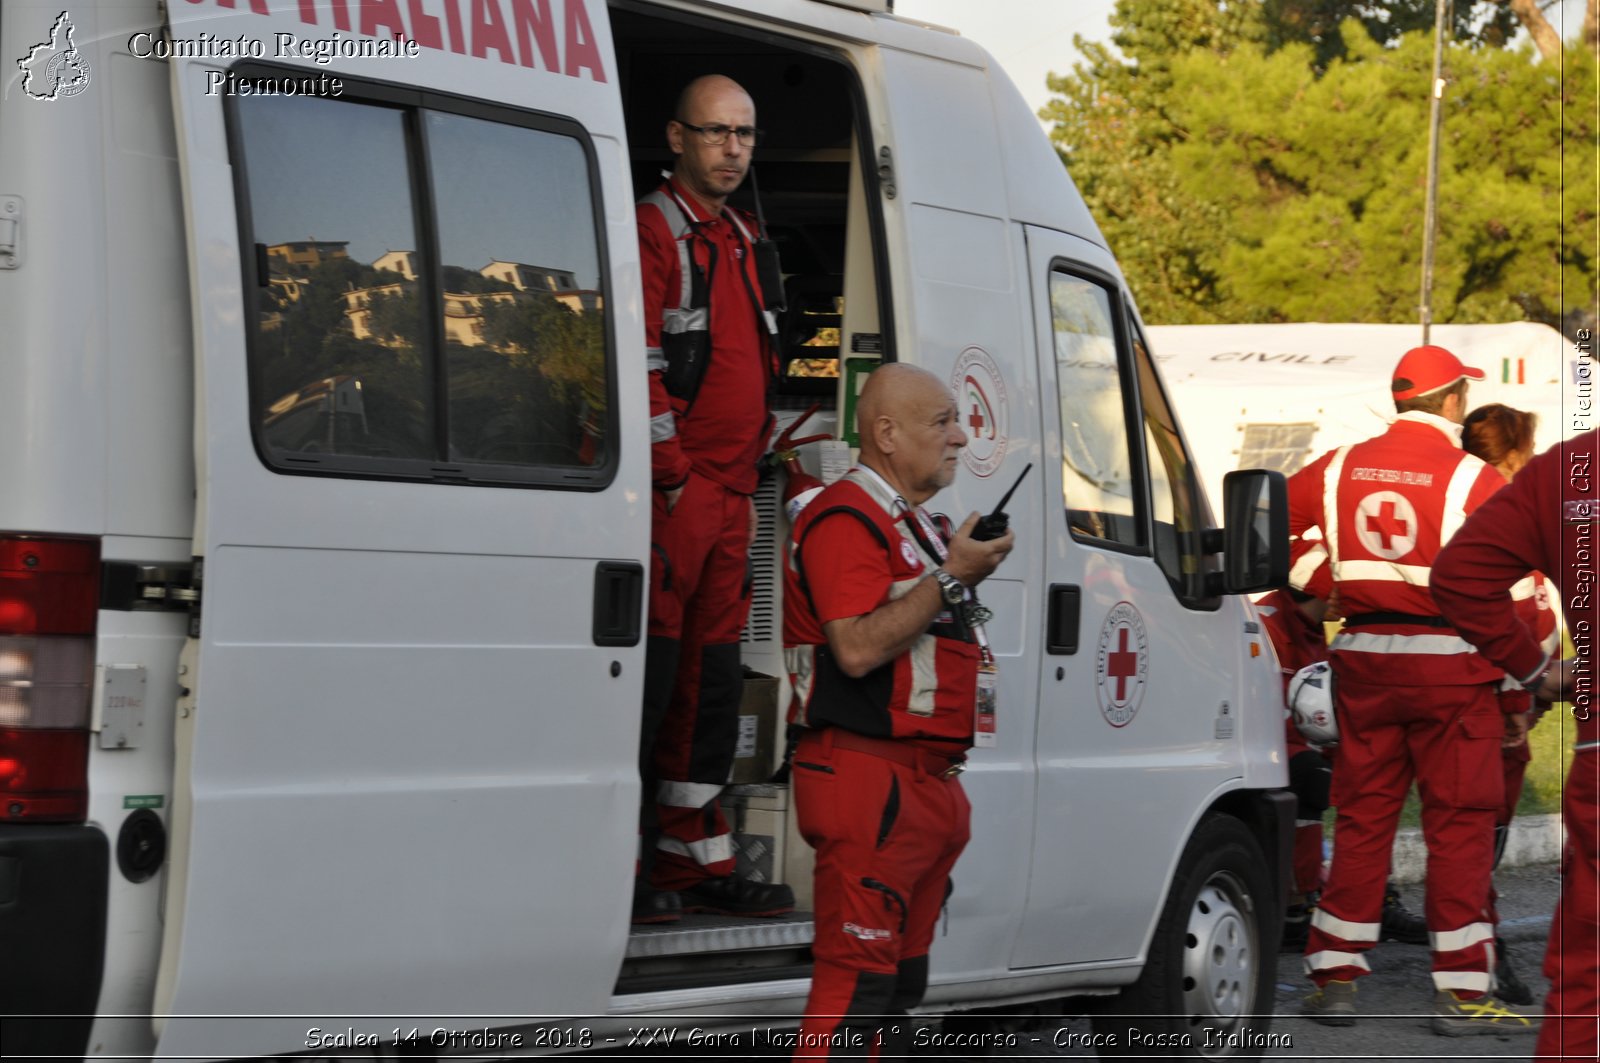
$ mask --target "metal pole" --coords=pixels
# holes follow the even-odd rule
[[[1436,0],[1435,46],[1431,97],[1423,255],[1419,313],[1422,329],[1422,342],[1425,346],[1429,341],[1432,311],[1431,300],[1437,217],[1438,159],[1442,114],[1442,98],[1445,86],[1443,75],[1443,56],[1448,0]]]

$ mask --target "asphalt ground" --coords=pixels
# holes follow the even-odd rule
[[[1298,953],[1279,953],[1273,957],[1276,987],[1270,1043],[1260,1053],[1264,1058],[1326,1061],[1373,1060],[1528,1059],[1537,1039],[1533,1035],[1447,1038],[1431,1032],[1432,996],[1428,948],[1385,941],[1367,954],[1373,973],[1358,982],[1357,1006],[1361,1016],[1353,1027],[1324,1027],[1297,1015],[1301,999],[1312,990]],[[1054,1015],[1037,1013],[959,1018],[942,1022],[938,1016],[918,1016],[915,1057],[952,1061],[988,1059],[1097,1058],[1089,1017],[1068,1012]],[[1495,879],[1500,894],[1501,934],[1509,946],[1514,966],[1534,993],[1535,1004],[1517,1009],[1537,1019],[1548,986],[1540,971],[1545,943],[1560,885],[1558,865],[1542,862],[1499,870]],[[710,1050],[680,1045],[668,1050],[600,1052],[609,1058],[650,1059],[660,1058],[787,1059],[788,1051]],[[986,1052],[934,1047],[941,1036],[952,1034],[1005,1046]],[[1420,914],[1424,903],[1421,884],[1403,886],[1403,903]]]
[[[1527,1059],[1534,1049],[1534,1035],[1441,1037],[1429,1029],[1433,996],[1428,948],[1385,941],[1367,954],[1373,973],[1358,982],[1357,1005],[1361,1017],[1353,1027],[1325,1027],[1296,1015],[1301,999],[1313,989],[1297,953],[1276,956],[1275,1016],[1270,1028],[1275,1044],[1264,1049],[1265,1058],[1310,1060]],[[1541,974],[1544,947],[1560,885],[1558,864],[1540,863],[1498,871],[1494,879],[1500,894],[1501,931],[1516,969],[1534,993],[1535,1004],[1516,1009],[1537,1019],[1548,984]],[[1096,1052],[1082,1046],[1092,1031],[1087,1017],[1077,1016],[1018,1034],[1030,1040],[1010,1056],[992,1055],[986,1058],[1095,1058]],[[1403,900],[1414,912],[1422,912],[1422,885],[1403,887]]]

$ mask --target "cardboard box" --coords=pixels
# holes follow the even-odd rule
[[[739,730],[731,781],[736,784],[768,782],[777,765],[778,703],[779,679],[759,674],[752,674],[745,677],[739,715]]]

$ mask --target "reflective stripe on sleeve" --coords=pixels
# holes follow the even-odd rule
[[[1551,665],[1552,659],[1552,652],[1546,651],[1543,658],[1537,667],[1526,676],[1516,680],[1518,687],[1527,688],[1540,678]]]
[[[652,372],[657,371],[664,371],[667,367],[667,362],[661,347],[646,347],[647,361],[647,370]]]
[[[670,411],[650,418],[650,438],[652,444],[661,442],[677,437],[675,415]]]

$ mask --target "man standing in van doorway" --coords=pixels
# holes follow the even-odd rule
[[[811,501],[796,521],[785,579],[785,647],[794,692],[790,721],[804,728],[791,759],[799,829],[816,851],[814,972],[796,1057],[894,1055],[909,1045],[909,1023],[888,1021],[921,1003],[928,981],[928,956],[937,916],[949,893],[949,873],[969,839],[970,807],[958,777],[973,741],[979,690],[993,694],[995,677],[973,588],[993,573],[1013,548],[1014,533],[982,542],[971,537],[979,515],[973,512],[947,543],[921,505],[953,481],[966,439],[952,394],[935,375],[917,367],[887,363],[871,373],[857,403],[861,463]]]
[[[1419,785],[1427,860],[1425,914],[1433,956],[1434,1032],[1447,1035],[1528,1033],[1534,1025],[1492,997],[1494,929],[1487,916],[1495,811],[1502,802],[1500,672],[1442,618],[1429,592],[1430,568],[1441,549],[1470,514],[1505,482],[1498,472],[1460,449],[1461,426],[1467,407],[1467,381],[1485,376],[1439,346],[1420,346],[1404,354],[1390,382],[1398,416],[1383,435],[1329,452],[1289,479],[1291,536],[1319,527],[1346,627],[1329,648],[1341,745],[1330,798],[1338,810],[1330,877],[1308,932],[1304,966],[1317,988],[1303,1003],[1302,1012],[1328,1026],[1355,1022],[1355,980],[1370,971],[1364,954],[1379,940],[1385,880],[1401,808],[1414,776]]]
[[[643,785],[640,862],[631,915],[634,923],[672,923],[685,911],[772,917],[793,910],[793,893],[787,886],[736,879],[730,829],[718,803],[735,755],[742,680],[739,640],[748,608],[747,570],[760,459],[773,427],[767,399],[775,375],[775,318],[764,306],[755,252],[759,232],[753,219],[725,204],[746,176],[758,135],[752,98],[733,80],[712,74],[692,80],[682,92],[665,133],[677,163],[658,188],[641,199],[637,209],[650,392],[653,491],[651,576],[640,772]]]

